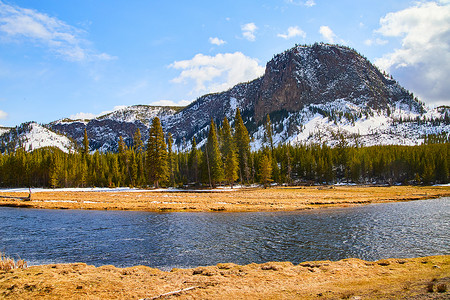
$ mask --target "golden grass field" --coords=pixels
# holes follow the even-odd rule
[[[261,211],[290,211],[328,207],[341,207],[383,202],[416,200],[450,196],[450,186],[433,186],[429,187],[407,186],[376,187],[362,186],[322,186],[320,187],[278,187],[265,189],[261,188],[250,188],[220,191],[182,192],[157,192],[153,191],[127,192],[120,191],[100,192],[72,192],[53,190],[33,193],[30,201],[25,201],[13,199],[0,198],[0,206],[11,206],[56,209],[86,209],[109,210],[135,210],[161,212],[186,211],[195,212],[215,211],[230,212]],[[22,193],[0,192],[0,196],[26,197],[29,193]]]
[[[206,267],[199,267],[192,269],[175,269],[169,272],[165,272],[145,266],[139,266],[128,268],[117,268],[113,266],[96,267],[80,263],[36,266],[8,271],[0,271],[0,298],[9,299],[185,299],[449,299],[450,269],[450,255],[407,259],[388,259],[375,262],[369,262],[357,259],[346,259],[339,261],[304,262],[297,265],[287,262],[270,262],[263,264],[252,264],[243,266],[227,263]]]

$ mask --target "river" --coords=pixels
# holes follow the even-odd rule
[[[370,260],[394,257],[398,258],[450,254],[450,197],[430,200],[377,204],[346,208],[335,208],[295,212],[215,213],[163,213],[115,211],[49,210],[0,207],[0,251],[14,258],[23,258],[31,265],[55,263],[83,262],[97,266],[110,264],[120,267],[143,265],[168,270],[174,267],[184,268],[228,262],[240,264],[259,263],[270,261],[290,261],[294,263],[313,260],[336,260],[352,257]]]

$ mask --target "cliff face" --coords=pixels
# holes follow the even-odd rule
[[[278,110],[285,110],[291,112],[298,111],[310,104],[325,104],[340,98],[358,105],[363,103],[374,110],[385,109],[397,101],[412,102],[412,96],[393,80],[386,77],[367,60],[354,51],[346,47],[322,45],[317,44],[311,47],[298,46],[276,56],[268,63],[255,104],[255,121],[261,121],[265,115]]]

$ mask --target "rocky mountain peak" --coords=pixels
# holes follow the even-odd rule
[[[262,80],[259,94],[255,104],[255,120],[260,123],[264,116],[278,110],[284,110],[291,112],[300,110],[309,104],[324,104],[341,98],[356,104],[366,103],[366,105],[374,109],[386,109],[388,105],[398,101],[410,102],[414,101],[412,95],[398,85],[395,80],[391,79],[384,75],[372,64],[354,50],[343,46],[324,44],[315,44],[311,46],[296,46],[276,56],[267,63],[266,70]]]

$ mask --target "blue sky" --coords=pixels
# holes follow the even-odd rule
[[[66,117],[90,117],[125,106],[137,104],[172,105],[184,105],[207,93],[224,90],[240,82],[254,79],[263,74],[265,65],[274,55],[299,44],[312,44],[316,42],[329,42],[350,46],[388,72],[423,101],[432,106],[450,103],[450,0],[423,1],[323,0],[176,1],[114,0],[0,0],[0,125],[13,126],[30,120],[45,123]]]

